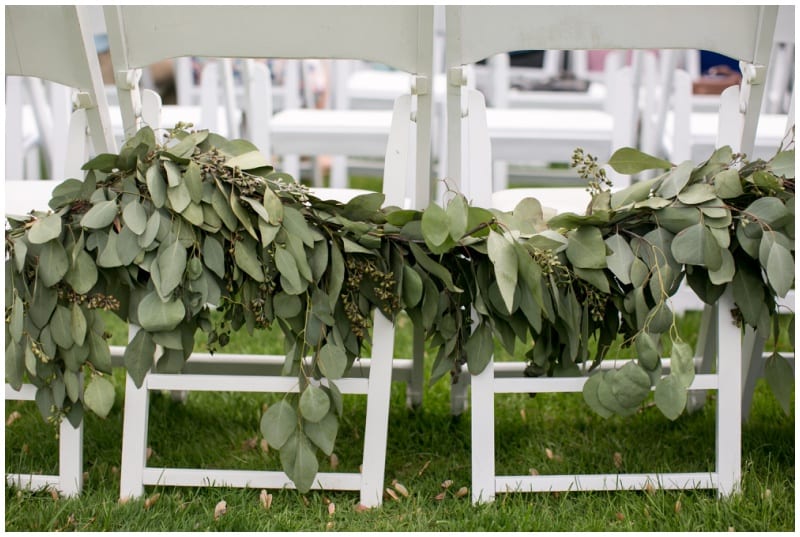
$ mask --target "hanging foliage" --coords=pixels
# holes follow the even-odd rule
[[[317,471],[317,451],[332,453],[343,402],[335,382],[347,374],[369,337],[373,312],[392,318],[403,309],[423,330],[434,355],[433,381],[466,366],[476,374],[489,362],[496,339],[513,355],[517,345],[524,345],[527,376],[580,374],[578,363],[600,364],[619,333],[638,356],[618,369],[591,375],[583,392],[588,405],[603,416],[632,414],[654,390],[655,403],[670,420],[682,413],[694,374],[692,349],[676,335],[669,299],[684,278],[701,299],[712,304],[730,285],[739,320],[762,331],[777,330],[776,300],[794,285],[794,151],[780,151],[771,160],[749,162],[723,147],[698,167],[686,162],[677,166],[630,149],[618,150],[608,164],[625,174],[662,167],[666,173],[613,194],[597,161],[576,151],[574,163],[589,183],[593,199],[585,215],[561,214],[545,222],[539,201],[526,198],[510,213],[471,206],[461,194],[452,193],[445,207],[433,204],[422,212],[383,206],[383,194],[362,195],[345,204],[319,199],[284,174],[277,173],[251,143],[176,127],[160,145],[151,129],[143,128],[116,155],[102,154],[85,164],[86,180],[69,179],[55,188],[49,210],[6,219],[6,380],[15,388],[28,381],[38,386],[36,401],[43,416],[79,422],[85,409],[106,416],[114,402],[108,341],[98,309],[110,310],[139,329],[126,348],[123,363],[137,386],[150,371],[179,372],[192,352],[195,331],[205,331],[212,350],[226,345],[231,330],[257,330],[277,324],[287,339],[284,375],[297,377],[301,390],[267,409],[260,425],[267,442],[280,450],[282,466],[299,490],[308,490]],[[785,398],[782,358],[775,354],[766,373]],[[662,335],[672,340],[671,373],[662,376],[660,357]],[[590,355],[590,341],[595,340],[597,353]]]

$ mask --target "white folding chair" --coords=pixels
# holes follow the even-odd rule
[[[484,101],[479,93],[467,90],[462,97],[463,67],[477,59],[505,50],[558,48],[563,49],[618,49],[707,48],[750,62],[755,72],[761,72],[767,64],[776,14],[776,7],[752,6],[725,6],[726,26],[718,32],[710,31],[707,24],[719,8],[694,6],[591,6],[570,7],[522,6],[506,7],[448,6],[448,151],[449,175],[469,198],[490,173],[491,152]],[[731,322],[732,295],[729,289],[713,308],[715,358],[726,357],[724,366],[718,362],[716,374],[697,374],[691,389],[717,389],[716,448],[716,468],[714,472],[543,476],[498,476],[495,471],[494,428],[494,393],[581,392],[587,377],[565,378],[524,378],[517,363],[499,368],[492,360],[481,374],[472,375],[472,498],[474,502],[492,501],[498,492],[530,491],[642,489],[648,486],[666,488],[716,488],[723,496],[739,490],[741,475],[741,417],[742,349],[741,333]],[[738,91],[730,92],[732,98],[722,113],[730,127],[719,132],[732,134],[731,139],[719,139],[745,151],[752,147],[763,89],[756,79],[745,79],[740,100]]]
[[[6,75],[37,77],[77,89],[77,109],[71,116],[66,143],[66,174],[60,177],[83,177],[80,168],[88,153],[87,131],[95,152],[99,153],[116,151],[111,132],[109,114],[93,40],[86,23],[87,18],[85,8],[80,6],[5,6]],[[74,428],[67,419],[61,419],[59,438],[59,475],[6,474],[7,482],[34,488],[50,486],[69,496],[79,494],[82,488],[83,460],[83,423]],[[6,177],[5,185],[5,213],[23,214],[33,209],[46,210],[52,191],[59,181],[21,181]],[[23,384],[19,391],[6,384],[5,400],[34,400],[36,389],[33,384]],[[57,43],[57,46],[43,46],[43,43]],[[63,174],[65,170],[56,170],[56,174]]]
[[[106,19],[118,82],[120,102],[126,124],[132,132],[140,121],[136,92],[125,84],[130,72],[162,58],[189,55],[209,57],[278,58],[362,58],[379,61],[414,74],[417,92],[399,97],[391,114],[391,131],[385,153],[384,191],[389,204],[419,206],[427,202],[428,190],[431,99],[427,87],[431,71],[432,49],[432,7],[318,7],[253,6],[241,7],[154,7],[117,6],[106,8]],[[250,356],[238,357],[216,355],[212,361],[193,355],[182,374],[148,374],[141,389],[127,378],[121,476],[121,497],[140,496],[146,484],[197,486],[220,485],[280,488],[293,486],[283,471],[249,472],[233,470],[156,468],[146,466],[147,427],[149,391],[162,389],[179,390],[281,392],[297,389],[297,379],[282,377],[278,371],[285,357]],[[313,488],[361,491],[361,502],[369,506],[381,504],[389,406],[389,388],[394,364],[396,376],[410,382],[409,391],[421,385],[421,361],[393,360],[394,326],[379,314],[374,317],[372,360],[362,358],[352,377],[336,382],[342,393],[366,394],[368,408],[362,474],[318,473]],[[268,20],[272,32],[268,40],[262,39],[264,22]],[[369,369],[368,378],[357,378],[360,372]],[[318,191],[320,197],[340,193]]]

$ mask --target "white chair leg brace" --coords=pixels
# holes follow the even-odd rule
[[[742,341],[740,329],[734,325],[728,312],[733,308],[732,294],[728,289],[715,307],[717,374],[697,374],[690,389],[713,389],[717,391],[716,434],[716,463],[714,472],[669,473],[512,476],[497,476],[495,468],[494,393],[581,392],[587,377],[561,378],[527,378],[520,376],[505,378],[496,375],[494,360],[490,361],[485,370],[472,378],[472,499],[474,503],[494,501],[496,493],[583,490],[642,490],[649,485],[655,488],[671,489],[716,488],[721,496],[727,496],[740,490],[741,472],[742,361]]]

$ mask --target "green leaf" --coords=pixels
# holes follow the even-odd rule
[[[203,186],[201,170],[198,164],[194,161],[190,161],[183,175],[183,180],[186,185],[193,203],[198,204],[202,201],[203,191]]]
[[[22,344],[9,340],[6,348],[5,357],[5,373],[6,381],[16,390],[20,389],[22,385],[25,370],[24,357],[24,348]]]
[[[271,167],[271,163],[258,151],[252,151],[229,158],[225,163],[225,166],[232,168],[237,167],[244,171],[265,167]]]
[[[745,322],[754,327],[758,325],[761,312],[761,308],[765,301],[764,291],[761,279],[758,275],[753,274],[744,264],[737,269],[732,282],[732,289],[735,302],[741,312]]]
[[[762,224],[766,224],[773,228],[781,226],[783,219],[787,217],[788,213],[785,205],[780,199],[773,197],[764,197],[757,199],[744,210],[744,215],[751,219],[754,218]]]
[[[638,173],[645,170],[656,169],[667,169],[673,166],[671,163],[663,159],[657,158],[630,147],[627,147],[616,150],[607,163],[618,173],[630,175]]]
[[[690,345],[680,340],[673,341],[672,350],[670,356],[670,364],[671,374],[684,388],[688,388],[693,382],[695,377],[694,354]]]
[[[144,208],[141,203],[134,201],[127,204],[122,214],[123,222],[129,227],[132,232],[138,236],[145,232],[147,224],[147,215]]]
[[[112,370],[112,364],[110,351],[108,342],[99,334],[89,329],[87,340],[89,348],[89,360],[98,372],[99,371],[111,374]]]
[[[428,273],[434,276],[444,283],[448,290],[455,292],[462,292],[461,289],[454,285],[450,272],[443,266],[432,259],[415,243],[411,242],[408,246],[420,267]]]
[[[23,330],[24,306],[22,301],[18,294],[14,291],[14,298],[11,311],[9,326],[9,331],[13,341],[18,343],[22,340]]]
[[[614,413],[604,406],[600,401],[598,395],[598,390],[600,385],[603,381],[603,375],[602,373],[591,375],[584,384],[582,392],[584,400],[588,406],[603,418],[610,418]]]
[[[615,414],[622,416],[626,416],[631,415],[636,412],[637,406],[631,406],[627,407],[622,405],[618,399],[614,395],[613,388],[618,370],[608,370],[603,373],[602,380],[598,385],[597,392],[598,399],[601,405],[602,405]]]
[[[163,163],[167,176],[167,181],[168,187],[172,188],[176,187],[182,183],[181,173],[178,164],[170,160],[164,160]]]
[[[662,182],[656,192],[658,196],[669,199],[674,198],[680,193],[689,182],[695,164],[691,161],[686,161],[672,169],[669,173],[665,175]]]
[[[431,248],[435,248],[444,244],[450,234],[448,216],[444,209],[435,203],[431,203],[423,213],[421,223],[423,235],[426,243]]]
[[[605,243],[612,253],[606,257],[606,263],[609,269],[622,283],[627,285],[631,283],[630,272],[634,259],[634,255],[628,242],[619,234],[614,234],[606,239]]]
[[[474,375],[481,373],[492,358],[494,350],[492,330],[487,322],[481,322],[470,335],[465,345],[467,357],[467,361],[470,373]]]
[[[284,215],[284,207],[279,197],[269,188],[266,188],[264,193],[263,204],[268,213],[269,217],[268,222],[274,226],[278,226],[283,221]]]
[[[347,368],[348,362],[346,354],[343,348],[331,343],[327,343],[319,350],[318,361],[318,365],[322,373],[326,378],[334,380],[342,378]]]
[[[330,399],[328,395],[322,388],[312,385],[308,385],[303,391],[300,397],[299,406],[300,413],[304,419],[313,422],[318,422],[323,419],[330,409]]]
[[[207,235],[203,244],[203,262],[211,271],[221,278],[225,278],[225,254],[223,248],[218,240],[214,237],[210,235]]]
[[[607,294],[611,293],[609,281],[605,273],[602,269],[587,269],[574,267],[575,274],[581,279],[589,283],[603,293]]]
[[[722,258],[722,262],[718,270],[709,270],[708,275],[712,284],[717,285],[722,285],[732,281],[736,271],[735,262],[733,256],[728,249],[722,249],[721,252]]]
[[[106,417],[112,408],[115,400],[115,391],[112,383],[104,377],[94,376],[92,381],[88,385],[84,393],[84,402],[86,407],[102,418]]]
[[[518,275],[518,259],[513,244],[502,234],[492,231],[489,235],[487,241],[488,255],[494,266],[494,271],[501,296],[506,307],[509,312],[513,312],[514,296],[516,290]]]
[[[290,438],[281,450],[280,454],[282,467],[287,475],[293,482],[298,491],[302,494],[307,493],[313,484],[318,468],[318,463],[314,449],[307,437],[298,430]]]
[[[333,412],[329,412],[323,419],[316,423],[305,421],[303,426],[303,430],[306,435],[324,454],[329,456],[332,454],[336,438],[338,432],[339,422],[336,416]]]
[[[622,406],[628,408],[637,406],[642,403],[649,394],[650,390],[650,378],[646,372],[638,365],[632,361],[627,363],[621,368],[617,370],[611,388],[612,393]]]
[[[468,217],[468,205],[464,196],[458,193],[449,203],[446,210],[450,237],[454,240],[460,240],[467,231]]]
[[[704,266],[712,270],[718,270],[722,263],[721,249],[710,230],[704,224],[696,224],[685,229],[676,235],[672,243],[671,250],[676,261],[683,264]]]
[[[82,166],[81,170],[98,170],[104,172],[112,172],[116,167],[117,159],[118,155],[107,153],[103,153],[98,155]]]
[[[37,244],[43,244],[60,236],[62,227],[62,222],[61,217],[57,214],[51,214],[41,219],[36,219],[28,231],[27,238],[30,243]]]
[[[679,193],[677,197],[679,201],[687,205],[697,205],[714,199],[717,197],[714,189],[711,185],[704,183],[697,183],[689,186]]]
[[[655,178],[650,180],[635,182],[630,186],[622,190],[612,193],[610,202],[612,210],[616,210],[631,203],[642,202],[650,197],[651,190],[657,188],[662,178]]]
[[[766,360],[764,367],[764,376],[772,392],[786,414],[790,416],[791,410],[791,406],[792,394],[794,390],[794,373],[791,366],[786,359],[777,352],[773,352],[770,357]]]
[[[256,281],[261,282],[265,281],[264,272],[259,259],[256,253],[256,245],[255,241],[249,238],[236,242],[234,248],[234,257],[236,265]]]
[[[184,182],[181,182],[174,186],[167,188],[167,197],[173,210],[179,213],[183,212],[191,203],[191,197],[188,188]]]
[[[260,429],[262,434],[269,444],[271,446],[277,449],[281,449],[297,427],[298,417],[294,408],[285,400],[282,400],[277,403],[269,407],[262,417],[260,424]]]
[[[151,334],[147,331],[143,329],[138,331],[125,348],[123,358],[124,366],[137,388],[141,388],[144,378],[153,366],[156,347]]]
[[[183,281],[183,276],[187,263],[187,253],[186,249],[179,240],[175,239],[170,243],[160,248],[156,262],[158,266],[160,278],[160,293],[162,297],[167,298]]]
[[[794,269],[795,271],[794,259],[790,251],[780,244],[776,243],[772,247],[769,256],[766,269],[767,276],[770,284],[778,296],[785,297],[794,284]]]
[[[160,208],[164,206],[166,202],[166,197],[167,187],[160,169],[160,166],[156,160],[148,169],[145,174],[147,187],[152,201],[156,208]]]
[[[788,179],[795,179],[795,150],[792,149],[787,151],[783,151],[777,154],[769,163],[769,167],[774,175],[781,177],[784,177]]]
[[[403,264],[402,296],[405,307],[412,308],[418,304],[422,297],[423,287],[423,283],[419,273],[407,264]]]
[[[60,347],[67,349],[71,348],[75,342],[72,335],[71,322],[71,315],[70,310],[63,306],[57,305],[49,324],[53,341]]]
[[[275,256],[274,256],[276,267],[282,277],[286,279],[293,289],[304,289],[303,283],[300,276],[294,257],[283,247],[275,247]]]
[[[592,226],[582,226],[568,234],[569,240],[566,251],[566,256],[575,267],[590,269],[601,269],[607,267],[606,258],[606,249],[600,229]]]
[[[636,336],[635,345],[639,364],[647,370],[651,371],[657,369],[660,364],[660,354],[658,350],[657,343],[649,333],[645,332],[641,332]]]
[[[138,306],[137,313],[140,325],[144,330],[153,332],[158,331],[166,331],[175,329],[180,323],[184,319],[186,311],[183,303],[180,299],[175,299],[163,302],[156,292],[151,292],[144,296]]]
[[[687,391],[683,384],[673,375],[668,375],[660,380],[656,386],[654,396],[654,400],[656,405],[667,418],[674,421],[680,416],[686,406],[687,400]]]
[[[38,269],[38,275],[41,283],[48,287],[51,287],[60,281],[65,275],[69,266],[69,260],[65,250],[61,243],[58,240],[54,239],[44,244],[40,251]]]
[[[108,227],[114,220],[117,215],[117,205],[116,200],[110,200],[108,201],[102,201],[97,203],[81,218],[80,225],[85,228],[92,229],[100,229]]]
[[[97,267],[94,261],[88,253],[84,250],[80,250],[74,260],[69,270],[64,277],[65,281],[71,286],[76,293],[81,294],[86,294],[90,291],[97,281],[98,277]]]
[[[744,192],[738,171],[734,169],[725,169],[714,176],[713,183],[715,192],[718,197],[722,199],[731,199],[741,196]]]

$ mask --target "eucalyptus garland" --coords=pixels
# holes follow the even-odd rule
[[[153,131],[144,127],[115,154],[101,154],[87,163],[85,180],[69,179],[55,188],[49,211],[6,219],[6,380],[15,388],[28,381],[38,386],[36,401],[44,417],[80,422],[85,408],[105,417],[114,402],[109,345],[98,309],[108,310],[140,328],[125,349],[124,367],[139,386],[149,371],[179,372],[192,352],[196,330],[206,332],[212,350],[226,345],[231,330],[257,330],[277,324],[286,336],[285,375],[297,376],[301,389],[265,411],[260,427],[270,445],[280,450],[282,466],[300,491],[309,490],[317,470],[317,450],[332,453],[343,403],[335,382],[347,374],[369,338],[373,311],[391,318],[402,310],[421,328],[434,354],[433,380],[462,371],[481,372],[491,357],[495,338],[513,355],[517,345],[524,345],[527,376],[580,374],[578,364],[599,365],[620,333],[638,356],[621,367],[590,376],[583,394],[589,406],[603,416],[634,413],[655,387],[655,403],[670,420],[681,415],[694,374],[692,349],[677,336],[669,300],[684,278],[701,299],[712,304],[731,285],[739,320],[762,331],[778,330],[776,300],[794,284],[794,151],[781,148],[771,160],[750,162],[723,147],[698,167],[688,162],[676,166],[632,149],[619,150],[608,163],[619,172],[632,174],[653,168],[669,171],[613,194],[598,161],[577,151],[573,163],[587,180],[593,197],[586,215],[561,214],[545,222],[538,200],[525,199],[510,213],[471,206],[461,194],[451,193],[445,207],[433,204],[423,211],[385,207],[380,193],[362,195],[345,204],[317,198],[290,177],[275,171],[251,143],[178,126],[159,144]],[[672,340],[670,375],[662,375],[660,363],[662,336]],[[770,372],[789,366],[776,354]],[[598,350],[590,355],[591,339]]]

